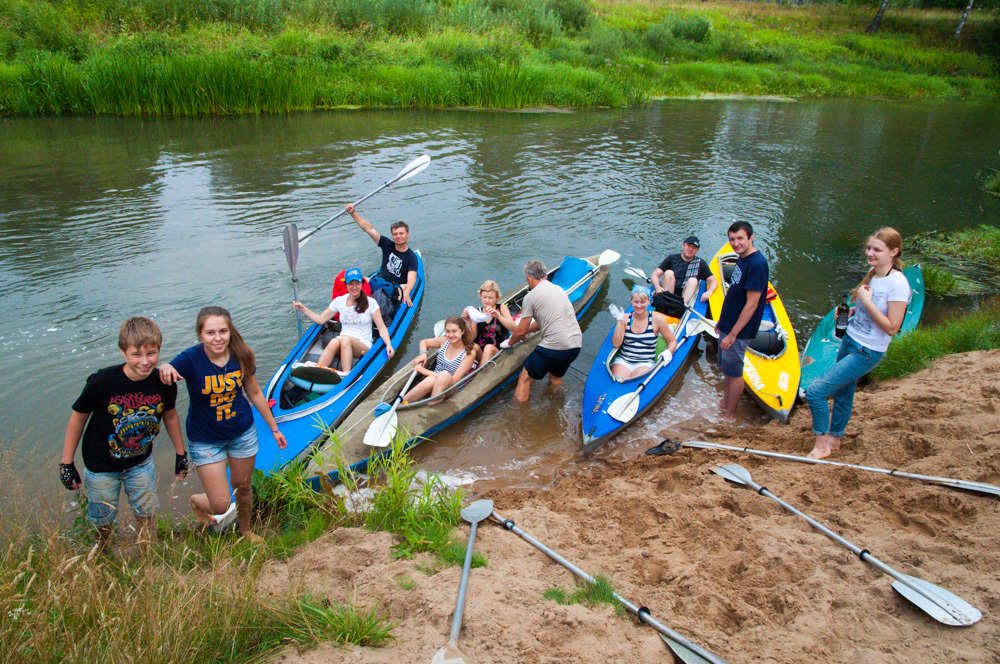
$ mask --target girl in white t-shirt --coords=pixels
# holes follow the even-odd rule
[[[388,332],[382,318],[378,303],[363,292],[361,269],[351,268],[345,272],[345,281],[348,293],[335,298],[321,314],[317,314],[298,301],[293,302],[294,307],[315,323],[322,325],[329,321],[336,314],[340,313],[341,333],[327,345],[317,362],[318,366],[329,368],[334,358],[340,355],[342,374],[351,371],[354,358],[362,356],[368,351],[372,344],[372,327],[373,321],[385,345],[387,356],[391,358],[394,352]]]
[[[870,268],[865,278],[852,294],[857,305],[851,309],[852,316],[838,354],[836,363],[814,381],[806,391],[805,398],[811,411],[816,442],[808,457],[819,459],[827,457],[839,449],[846,425],[850,418],[857,381],[875,367],[882,359],[892,338],[900,330],[911,296],[911,290],[902,270],[903,265],[900,259],[902,244],[901,236],[895,229],[887,227],[878,230],[866,240],[865,255]],[[828,404],[829,397],[833,398],[832,411]]]

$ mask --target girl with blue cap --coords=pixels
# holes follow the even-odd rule
[[[322,368],[330,368],[335,358],[339,356],[341,363],[340,375],[344,375],[350,371],[353,366],[354,358],[362,356],[369,350],[373,342],[372,329],[373,322],[385,344],[387,356],[391,358],[394,353],[390,337],[375,299],[367,296],[363,290],[363,274],[359,268],[350,268],[345,273],[345,281],[348,292],[335,298],[321,314],[317,314],[298,301],[293,302],[294,307],[315,323],[322,325],[326,323],[338,314],[342,332],[327,345],[316,364]]]

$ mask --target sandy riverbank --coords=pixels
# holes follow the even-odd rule
[[[503,515],[592,574],[604,573],[622,596],[649,607],[656,618],[732,663],[1000,662],[1000,503],[994,498],[861,471],[811,466],[714,451],[685,450],[673,456],[611,461],[592,473],[564,477],[547,490],[505,490],[488,494]],[[473,570],[460,644],[475,663],[671,661],[671,656],[654,631],[605,607],[561,606],[541,596],[548,587],[573,587],[573,576],[511,533],[487,521],[480,528],[476,549],[490,559],[487,567]],[[1000,350],[945,357],[925,372],[860,391],[839,461],[1000,484]],[[342,528],[324,536],[288,560],[269,564],[263,588],[300,586],[333,600],[383,606],[398,623],[395,646],[341,650],[328,645],[303,653],[288,648],[277,662],[429,662],[448,637],[461,569],[448,566],[435,573],[429,554],[410,561],[391,559],[392,535]],[[948,628],[934,621],[893,591],[889,579],[766,498],[726,484],[709,468],[740,462],[759,483],[897,569],[948,589],[983,611],[983,620],[970,628]],[[801,455],[812,447],[808,409],[799,408],[789,425],[702,428],[699,436],[682,436]],[[415,582],[411,590],[402,589],[399,580]]]

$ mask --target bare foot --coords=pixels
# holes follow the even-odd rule
[[[264,539],[259,535],[251,531],[244,533],[240,533],[241,538],[252,544],[260,544],[264,542]]]
[[[817,459],[823,459],[831,455],[831,449],[826,444],[822,443],[818,440],[812,451],[807,456],[808,458]]]
[[[839,451],[841,447],[841,438],[830,436],[828,435],[829,446],[831,453]]]
[[[717,409],[723,412],[725,412],[728,410],[724,401],[720,401],[720,402],[716,404]]]

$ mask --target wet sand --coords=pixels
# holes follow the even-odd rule
[[[638,450],[629,459],[609,458],[565,470],[545,489],[500,489],[487,492],[501,514],[590,573],[607,575],[620,595],[649,608],[655,618],[734,664],[754,662],[1000,662],[1000,555],[998,498],[861,471],[793,463],[728,452],[685,450],[667,458],[641,455],[650,432],[628,429],[623,442]],[[475,548],[489,558],[488,566],[472,571],[460,643],[471,663],[671,661],[671,655],[653,630],[606,607],[562,606],[541,597],[546,588],[575,586],[572,575],[513,534],[484,521]],[[839,461],[1000,484],[1000,350],[949,356],[922,373],[859,390]],[[285,561],[269,563],[263,588],[301,587],[341,602],[380,606],[398,622],[396,643],[387,647],[339,649],[327,644],[302,653],[289,646],[276,662],[428,662],[448,638],[460,573],[459,567],[435,568],[430,554],[404,561],[391,559],[392,535],[344,528],[329,533]],[[983,611],[983,621],[965,629],[940,625],[892,590],[890,579],[761,495],[726,483],[709,469],[732,462],[746,467],[758,483],[898,570],[947,589]],[[722,428],[699,418],[657,433],[676,439],[701,439],[804,456],[813,447],[808,409],[798,408],[788,425],[771,423]],[[411,579],[416,586],[405,591],[397,581]]]

